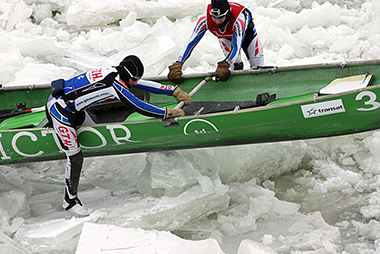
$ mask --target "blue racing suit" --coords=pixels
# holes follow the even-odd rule
[[[147,116],[165,118],[166,109],[162,109],[140,100],[130,92],[128,86],[121,80],[115,67],[108,67],[90,71],[74,77],[68,80],[64,81],[63,92],[59,95],[49,97],[47,104],[47,115],[53,126],[54,130],[60,141],[63,149],[68,159],[65,175],[66,180],[65,199],[73,199],[77,198],[77,189],[83,161],[83,157],[80,146],[78,142],[76,127],[80,125],[90,125],[95,123],[85,109],[92,105],[108,99],[118,99],[129,108],[133,108],[138,112]],[[134,87],[140,89],[150,92],[171,95],[177,86],[164,85],[151,81],[140,79]]]

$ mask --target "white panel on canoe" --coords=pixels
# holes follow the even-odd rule
[[[362,74],[364,75],[359,75],[341,78],[336,79],[334,80],[328,85],[320,90],[320,94],[335,94],[353,90],[367,87],[371,82],[373,78],[373,75],[367,74]]]

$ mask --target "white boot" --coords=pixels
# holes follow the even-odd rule
[[[62,206],[65,210],[80,216],[87,216],[93,212],[93,209],[84,207],[80,200],[77,198],[73,199],[70,199],[69,202],[64,199],[63,202]]]

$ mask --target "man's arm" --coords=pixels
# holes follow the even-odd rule
[[[148,116],[153,117],[157,117],[165,119],[175,117],[185,116],[185,112],[181,109],[173,109],[165,107],[164,109],[157,107],[153,105],[140,100],[134,95],[127,90],[122,84],[115,80],[113,86],[116,92],[117,96],[121,102],[130,108],[134,108],[138,113]]]
[[[133,86],[135,88],[146,91],[151,93],[162,94],[172,95],[173,91],[175,90],[176,86],[168,85],[164,85],[154,81],[140,79],[137,83],[137,85]]]
[[[183,63],[190,57],[191,53],[195,47],[200,41],[206,32],[207,30],[207,24],[206,11],[198,20],[193,32],[184,48],[178,58],[177,61]]]
[[[189,58],[192,52],[195,47],[199,42],[204,35],[207,30],[207,22],[206,13],[204,13],[198,20],[195,28],[190,38],[179,56],[176,62],[169,66],[169,72],[167,76],[169,80],[176,84],[180,84],[183,80],[182,73],[182,66],[185,61]]]
[[[134,87],[145,91],[158,94],[162,94],[171,95],[176,98],[177,102],[184,101],[184,105],[189,105],[191,102],[191,97],[185,92],[181,90],[179,86],[165,85],[153,81],[145,80],[140,79]]]
[[[113,86],[116,91],[119,100],[124,104],[130,108],[134,108],[138,113],[148,116],[154,117],[165,118],[166,111],[163,109],[157,107],[148,103],[144,102],[140,100],[134,95],[126,89],[123,85],[116,81],[113,81]]]

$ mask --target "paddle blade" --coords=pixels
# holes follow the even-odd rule
[[[367,87],[371,82],[373,78],[373,75],[366,74],[368,75],[362,74],[364,75],[359,75],[342,78],[339,78],[334,80],[328,85],[320,90],[320,94],[336,94],[348,91]]]

